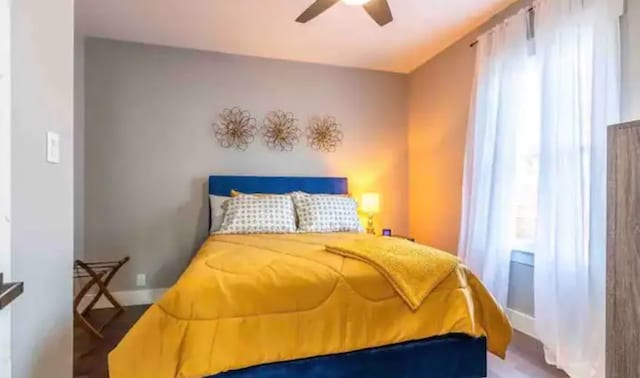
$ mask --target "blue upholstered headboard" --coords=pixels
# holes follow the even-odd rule
[[[209,176],[209,194],[221,196],[229,196],[232,189],[243,193],[259,193],[284,194],[296,191],[302,191],[314,194],[348,194],[348,183],[347,178],[313,177],[270,177],[248,176]]]

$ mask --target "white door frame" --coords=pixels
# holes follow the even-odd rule
[[[11,202],[10,198],[11,190],[10,182],[11,176],[11,106],[10,65],[10,24],[10,6],[11,0],[0,0],[0,270],[4,275],[5,282],[9,282],[11,278],[10,222],[11,208]],[[10,306],[0,311],[0,377],[11,377],[11,317]]]

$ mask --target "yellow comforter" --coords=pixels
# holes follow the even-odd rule
[[[346,241],[362,240],[374,237],[363,234],[289,234],[285,235],[220,235],[210,237],[179,280],[164,296],[146,312],[109,356],[110,378],[167,377],[201,377],[260,364],[345,352],[432,337],[449,333],[463,333],[478,337],[487,336],[489,350],[503,357],[511,337],[511,327],[503,312],[476,277],[460,264],[434,288],[415,311],[407,305],[385,276],[368,263],[327,252],[325,245],[340,245]]]
[[[373,267],[382,274],[411,309],[417,310],[428,295],[457,268],[460,262],[458,258],[448,253],[429,247],[398,238],[380,237],[365,237],[363,238],[356,238],[325,246],[328,252],[359,260]]]

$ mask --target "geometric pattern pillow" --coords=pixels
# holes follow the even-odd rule
[[[267,233],[294,233],[296,230],[294,205],[291,197],[287,195],[269,195],[263,196],[239,195],[228,200],[225,204],[226,209],[223,221],[218,234],[244,234]]]
[[[357,204],[355,200],[349,197],[334,195],[299,195],[293,196],[296,207],[296,211],[298,218],[298,232],[316,232],[320,233],[335,232],[363,232],[357,211]]]

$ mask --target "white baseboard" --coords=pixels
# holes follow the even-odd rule
[[[534,318],[529,315],[520,312],[512,309],[507,309],[506,313],[512,324],[513,328],[533,338],[537,338],[535,330],[535,323]]]
[[[123,306],[129,306],[151,304],[157,300],[167,291],[166,287],[161,289],[147,289],[127,291],[112,292],[113,297]],[[95,309],[108,308],[112,307],[111,303],[103,296],[98,301],[94,307]],[[82,309],[86,307],[95,296],[96,295],[88,294],[80,303],[79,309]]]

